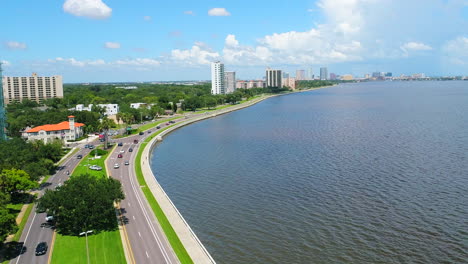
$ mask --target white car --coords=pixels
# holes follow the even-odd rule
[[[115,163],[114,166],[115,169],[119,168],[119,164],[117,163]]]
[[[126,151],[124,150],[120,150],[120,153],[124,153]]]

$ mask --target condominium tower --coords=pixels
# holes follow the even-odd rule
[[[225,79],[224,64],[218,61],[211,63],[211,76],[212,84],[211,93],[214,94],[224,94],[226,93],[225,84]]]
[[[11,77],[5,76],[2,78],[4,101],[5,105],[15,101],[22,101],[23,99],[27,99],[41,103],[43,100],[51,98],[63,98],[63,85],[62,76],[41,77],[34,73],[29,77]]]
[[[296,70],[296,80],[300,81],[301,80],[306,80],[305,71],[306,70]]]
[[[282,72],[281,70],[277,70],[268,68],[266,70],[266,87],[276,87],[281,88],[282,86]]]
[[[225,74],[225,83],[226,93],[232,93],[235,91],[236,87],[236,72],[232,71],[226,71]]]
[[[328,71],[327,67],[321,67],[320,70],[320,80],[328,80]]]
[[[6,115],[4,101],[4,97],[3,93],[4,93],[2,86],[2,83],[4,82],[0,82],[0,140],[6,140]],[[4,79],[2,77],[2,63],[0,60],[0,79]]]

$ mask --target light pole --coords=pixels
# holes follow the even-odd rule
[[[92,233],[93,231],[94,230],[90,230],[83,232],[79,234],[80,236],[85,235],[86,239],[86,244],[87,258],[87,262],[88,264],[90,263],[89,256],[89,250],[87,236],[88,233]]]

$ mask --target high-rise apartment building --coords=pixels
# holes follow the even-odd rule
[[[328,80],[328,71],[327,67],[321,67],[320,70],[320,80]]]
[[[266,87],[276,87],[281,88],[282,86],[282,72],[281,70],[277,70],[268,68],[266,70]]]
[[[296,78],[294,78],[298,81],[302,80],[306,80],[305,71],[306,70],[296,70]]]
[[[232,71],[226,71],[225,74],[225,81],[226,93],[232,93],[235,91],[236,87],[236,72]]]
[[[211,93],[214,94],[224,94],[226,93],[225,86],[225,79],[224,64],[219,61],[217,61],[211,63],[211,74],[212,86]]]
[[[5,76],[2,78],[4,98],[5,105],[15,101],[22,101],[23,99],[27,99],[41,103],[43,100],[51,98],[63,98],[63,85],[62,76],[58,76],[44,77],[38,76],[35,72],[29,77],[11,77]]]
[[[6,140],[6,115],[5,110],[4,97],[3,92],[4,94],[3,86],[3,82],[4,81],[0,82],[0,140]],[[2,63],[0,59],[0,79],[3,80],[2,75]]]
[[[307,74],[306,79],[309,80],[313,80],[314,78],[313,69],[311,68],[309,68],[307,72]]]

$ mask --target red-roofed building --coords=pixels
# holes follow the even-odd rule
[[[75,140],[83,136],[83,128],[85,124],[81,123],[76,123],[74,120],[75,116],[68,116],[69,121],[65,121],[57,124],[50,124],[39,126],[26,130],[21,135],[28,140],[41,140],[47,143],[57,139],[65,140]]]

